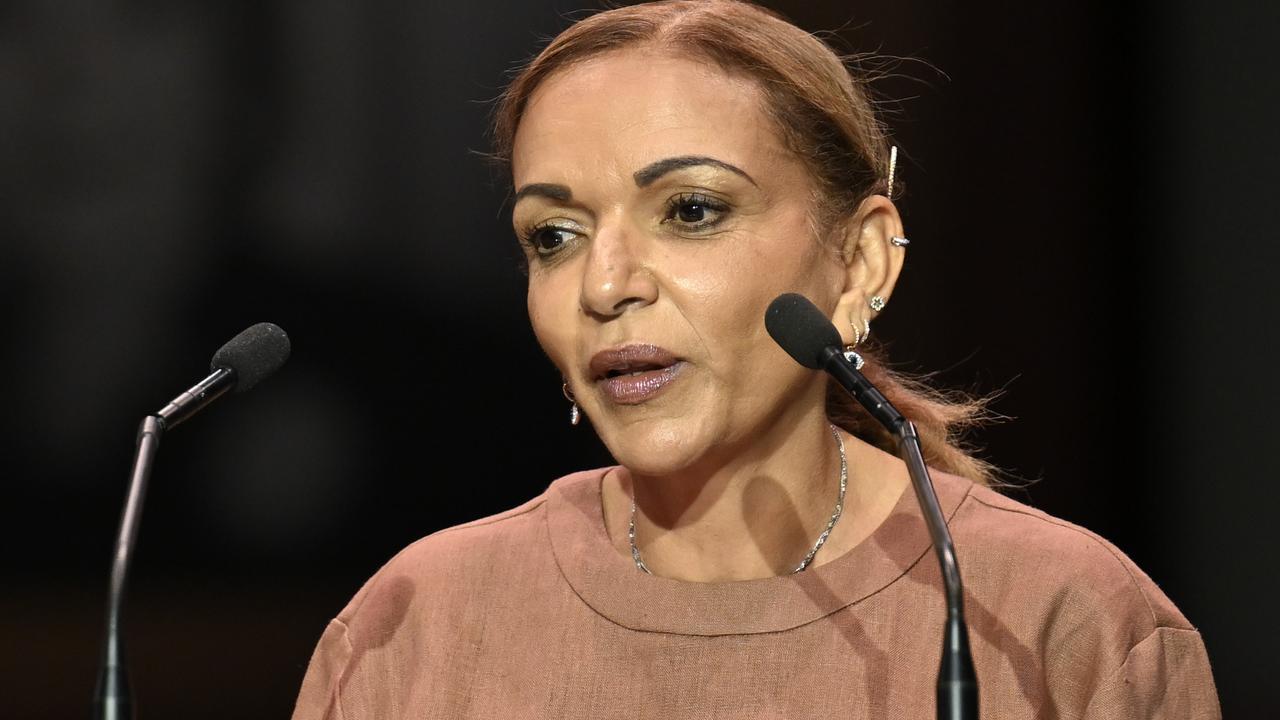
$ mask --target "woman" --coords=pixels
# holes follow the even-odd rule
[[[570,475],[519,508],[429,536],[402,552],[373,577],[325,631],[304,682],[294,717],[931,717],[944,605],[939,574],[904,466],[869,418],[829,391],[824,376],[801,368],[770,340],[762,323],[766,306],[781,292],[801,292],[832,318],[847,345],[865,349],[871,324],[890,298],[908,245],[892,196],[890,152],[863,90],[822,42],[752,5],[720,1],[658,3],[614,10],[585,19],[558,37],[513,81],[498,110],[495,139],[516,187],[512,221],[528,262],[528,312],[539,342],[563,376],[574,420],[585,413],[619,465]],[[890,375],[871,353],[864,371],[920,427],[939,496],[960,552],[984,717],[1217,717],[1217,700],[1200,636],[1147,577],[1108,542],[988,490],[988,469],[951,442],[953,431],[976,411]]]

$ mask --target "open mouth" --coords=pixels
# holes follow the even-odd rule
[[[642,365],[611,369],[606,372],[604,378],[607,380],[619,377],[636,377],[646,373],[664,370],[670,365],[646,364]]]
[[[677,376],[686,363],[664,349],[653,345],[629,345],[596,353],[590,364],[591,376],[605,397],[618,404],[636,404],[649,400],[664,390]]]

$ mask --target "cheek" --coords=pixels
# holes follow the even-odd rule
[[[668,268],[672,284],[683,300],[683,310],[707,332],[722,337],[729,335],[748,341],[764,330],[764,313],[770,302],[783,292],[802,292],[821,304],[827,300],[833,283],[830,258],[810,235],[804,217],[794,217],[795,228],[784,222],[741,234],[724,242],[706,246],[698,252],[680,253],[670,257]]]
[[[576,304],[573,297],[566,294],[566,289],[559,286],[553,279],[530,277],[527,297],[527,309],[532,329],[542,349],[559,369],[564,373],[568,359],[572,356],[574,339],[573,328],[576,321]]]

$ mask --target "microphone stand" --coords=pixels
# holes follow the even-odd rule
[[[208,377],[181,395],[156,414],[145,417],[139,428],[135,456],[114,550],[106,614],[106,628],[103,641],[100,670],[93,703],[93,720],[133,720],[132,694],[125,661],[121,629],[124,592],[136,541],[148,480],[161,437],[166,429],[174,427],[235,386],[236,376],[234,370],[219,367]]]
[[[899,453],[906,465],[935,550],[943,578],[947,612],[936,694],[937,720],[978,720],[978,687],[963,609],[964,601],[962,584],[953,542],[922,454],[916,429],[845,357],[839,347],[823,348],[821,359],[824,369],[878,421],[894,435]]]
[[[114,550],[106,616],[106,630],[103,644],[100,671],[93,704],[93,720],[130,720],[134,717],[131,691],[124,656],[121,632],[121,620],[124,590],[137,535],[147,483],[163,430],[163,422],[157,415],[148,415],[142,422],[138,433],[137,446],[126,499]]]

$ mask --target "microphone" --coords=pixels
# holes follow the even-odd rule
[[[953,542],[922,455],[915,427],[845,358],[839,334],[827,317],[803,295],[788,293],[775,298],[766,311],[765,326],[771,337],[797,362],[807,368],[826,371],[896,438],[899,453],[907,466],[942,573],[947,610],[937,688],[937,719],[942,720],[976,720],[978,716],[978,684],[969,645],[968,634],[963,612],[963,589]]]
[[[291,348],[288,336],[279,326],[265,322],[254,325],[238,334],[215,353],[210,364],[212,374],[173,400],[156,414],[165,430],[177,426],[229,390],[239,393],[247,391],[280,368],[288,358]]]
[[[132,720],[134,715],[121,634],[122,607],[126,582],[134,548],[150,470],[163,433],[188,419],[229,390],[244,392],[279,369],[289,357],[291,346],[287,333],[272,323],[260,323],[243,331],[219,349],[211,361],[211,374],[154,414],[144,418],[139,429],[135,456],[114,550],[106,614],[106,625],[93,710],[94,720]]]

